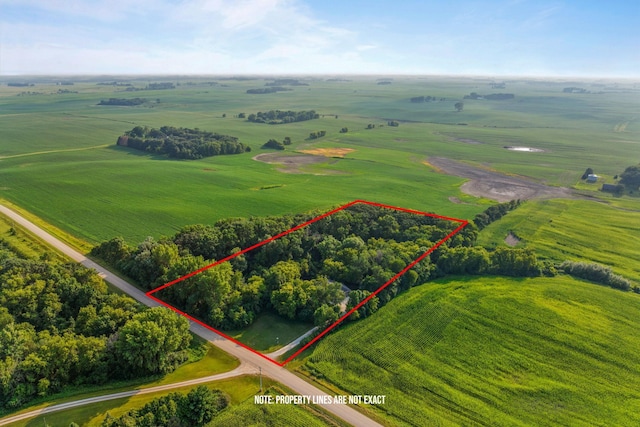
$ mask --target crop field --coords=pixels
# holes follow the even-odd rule
[[[218,81],[217,85],[206,84],[213,79],[184,78],[174,90],[125,92],[119,87],[96,85],[96,81],[79,81],[71,88],[78,93],[56,93],[60,87],[42,82],[28,89],[36,94],[20,95],[24,88],[0,87],[0,199],[8,200],[69,233],[93,244],[120,234],[130,242],[171,234],[188,223],[211,223],[222,217],[274,215],[327,208],[360,198],[468,219],[485,208],[489,201],[465,196],[458,188],[464,179],[439,173],[422,163],[431,156],[449,157],[507,173],[522,175],[553,185],[573,186],[586,167],[611,176],[621,172],[640,150],[640,128],[636,119],[640,104],[632,83],[616,83],[615,89],[589,94],[563,94],[564,81],[512,81],[501,92],[515,93],[515,99],[500,101],[466,99],[463,112],[456,113],[453,104],[470,92],[491,93],[490,79],[396,78],[391,85],[377,85],[374,76],[345,82],[313,78],[303,80],[309,84],[286,92],[258,95],[246,94],[247,89],[263,87],[267,79]],[[193,127],[235,136],[254,149],[249,153],[190,161],[170,160],[114,145],[118,136],[136,125]],[[297,150],[351,150],[342,158],[324,157],[317,163],[301,166],[292,173],[280,173],[278,165],[253,160],[254,156],[268,151],[259,147],[270,138],[281,140],[288,135],[293,142],[283,154],[294,155]],[[317,110],[320,119],[280,125],[251,123],[236,116],[241,113],[248,114],[272,109]],[[126,98],[143,97],[155,102],[134,107],[96,105],[111,97]],[[531,146],[545,151],[537,153],[512,152],[503,146]],[[409,98],[428,94],[444,101],[412,103]],[[327,136],[309,141],[308,134],[323,129]],[[146,80],[131,80],[135,87],[147,84]],[[387,126],[387,120],[398,120],[399,127]],[[451,202],[451,196],[466,203]]]
[[[640,359],[640,337],[637,333],[637,320],[640,315],[640,297],[565,277],[528,279],[509,279],[497,277],[457,277],[422,285],[396,298],[372,317],[345,327],[321,341],[302,367],[308,374],[332,383],[351,394],[386,394],[386,405],[380,405],[379,412],[392,425],[477,425],[507,426],[532,425],[637,425],[640,421],[640,374],[637,369]]]
[[[264,88],[271,78],[153,77],[123,79],[141,89],[151,81],[173,81],[175,89],[126,92],[123,87],[104,85],[98,77],[78,78],[65,94],[48,78],[33,77],[34,86],[18,88],[0,84],[0,203],[19,208],[86,253],[90,246],[120,235],[133,245],[148,237],[170,236],[187,224],[212,224],[220,218],[282,215],[325,210],[359,199],[469,220],[495,202],[490,193],[472,195],[465,174],[446,174],[443,163],[562,189],[526,203],[481,231],[477,244],[490,248],[503,245],[510,232],[520,239],[515,246],[533,248],[540,259],[596,262],[609,266],[617,273],[640,284],[640,198],[637,191],[619,197],[598,191],[602,183],[615,183],[615,176],[640,160],[640,85],[630,81],[507,80],[505,89],[494,89],[490,78],[396,77],[384,86],[373,76],[349,77],[347,82],[318,77],[300,77],[305,84],[279,93],[247,94],[247,90]],[[640,296],[561,276],[550,278],[455,277],[425,284],[404,292],[367,319],[342,326],[305,353],[293,365],[337,393],[387,395],[387,403],[370,411],[390,425],[640,425],[640,338],[637,333],[640,314]],[[251,152],[192,160],[177,160],[116,145],[117,138],[136,126],[193,128],[237,137]],[[287,419],[312,426],[313,415],[301,408],[256,406],[245,401],[256,392],[256,377],[244,377],[215,385],[231,395],[233,404],[219,419],[228,425]],[[122,413],[157,396],[140,396],[46,416],[47,423],[68,425],[69,417],[84,425],[97,425],[107,411]],[[306,331],[310,325],[290,323],[274,344],[274,320],[266,316],[235,336],[243,342],[269,351]],[[272,110],[316,110],[318,119],[275,125],[250,122],[237,116]],[[201,362],[184,366],[159,382],[198,376],[211,367],[228,369],[236,362],[212,351]],[[0,237],[34,259],[44,249],[8,222],[0,222]],[[108,98],[139,98],[150,101],[136,106],[97,105]],[[463,99],[470,94],[514,93],[513,100]],[[284,151],[260,148],[270,139],[280,140],[292,139]],[[592,168],[601,180],[592,185],[579,180],[586,168]],[[566,86],[583,86],[591,93],[563,93]],[[15,425],[42,425],[45,419],[38,418]],[[418,96],[433,96],[432,102],[410,102]],[[529,147],[535,151],[511,151],[505,147]],[[311,132],[325,131],[327,135],[310,140]],[[464,100],[464,109],[457,113],[453,104]]]
[[[638,247],[640,240],[640,212],[623,209],[583,200],[547,200],[543,201],[529,201],[500,220],[491,224],[480,233],[477,243],[488,247],[504,245],[504,239],[510,231],[522,240],[517,245],[531,247],[540,255],[560,262],[566,260],[601,263],[610,267],[617,273],[640,283],[640,253]]]

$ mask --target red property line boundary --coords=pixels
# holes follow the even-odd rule
[[[333,329],[348,317],[422,260],[444,243],[468,225],[468,221],[439,215],[362,200],[355,200],[272,237],[201,268],[177,279],[160,286],[146,293],[147,296],[162,305],[248,350],[279,366],[284,366],[308,348]],[[430,217],[456,222],[460,225],[413,261],[367,297],[316,336],[312,340],[282,362],[277,361],[216,329],[154,296],[154,293],[178,283],[211,268],[262,246],[290,233],[298,230],[356,204],[364,204]]]

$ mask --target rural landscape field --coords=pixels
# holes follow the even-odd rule
[[[283,369],[333,395],[386,395],[385,403],[358,406],[360,413],[382,425],[638,425],[640,402],[638,322],[640,318],[640,172],[640,82],[630,80],[399,76],[298,76],[3,77],[0,94],[0,203],[146,291],[291,227],[295,218],[311,217],[357,199],[470,221],[466,229],[381,294],[360,284],[401,271],[384,254],[393,247],[398,255],[440,239],[435,225],[400,226],[406,219],[379,212],[359,236],[357,215],[330,237],[315,237],[319,248],[282,249],[272,266],[250,259],[242,279],[239,260],[227,267],[229,287],[219,287],[221,274],[202,275],[198,285],[236,292],[243,302],[236,306],[224,295],[191,292],[183,302],[251,347],[273,351],[310,329],[339,316],[328,296],[322,313],[310,301],[288,311],[276,304],[278,297],[257,295],[251,312],[246,297],[265,283],[282,297],[286,285],[273,278],[299,268],[292,286],[308,286],[321,275],[358,289],[347,309],[371,295],[348,319]],[[104,366],[114,366],[107,338],[118,340],[136,321],[175,322],[139,312],[129,301],[95,294],[92,309],[67,307],[63,288],[22,281],[29,291],[18,290],[17,265],[58,264],[64,259],[12,220],[2,220],[2,324],[44,341],[61,330],[81,343],[104,340]],[[0,350],[0,416],[97,395],[102,383],[117,391],[185,380],[250,366],[201,341],[171,348],[172,356],[157,366],[139,364],[135,376],[64,382],[61,371],[33,368],[35,359],[51,364],[52,353],[20,347],[7,331]],[[254,403],[254,394],[296,394],[292,386],[280,385],[278,375],[253,367],[235,378],[210,382],[211,399],[227,396],[210,425],[245,425],[264,418],[266,425],[342,425],[345,421],[317,406],[261,406]],[[61,411],[8,425],[121,425],[145,404],[169,391]],[[168,147],[169,133],[194,136],[194,147],[211,137],[207,154],[187,144]],[[52,305],[48,320],[28,313],[25,301],[32,301],[34,313]],[[113,349],[114,358],[129,354],[124,341]],[[68,270],[77,282],[99,280]],[[216,300],[224,313],[213,316]],[[97,326],[108,315],[112,326]],[[316,250],[328,255],[314,262]],[[36,268],[31,274],[50,281]],[[174,391],[196,390],[186,385]]]

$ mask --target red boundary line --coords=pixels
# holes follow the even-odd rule
[[[323,214],[319,216],[233,254],[147,292],[147,296],[162,305],[244,348],[281,367],[288,363],[316,342],[366,303],[430,254],[441,245],[468,225],[468,221],[439,215],[362,200],[355,200]],[[328,327],[283,362],[279,362],[235,339],[152,295],[159,291],[185,280],[206,270],[273,241],[290,233],[298,230],[356,204],[365,204],[425,216],[461,223],[458,227],[417,258],[398,273]]]

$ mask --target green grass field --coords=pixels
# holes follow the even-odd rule
[[[533,248],[540,256],[559,261],[567,260],[600,263],[611,267],[616,273],[640,283],[640,253],[638,247],[640,240],[640,212],[583,200],[546,200],[544,201],[529,201],[500,220],[489,225],[479,235],[478,244],[490,247],[504,244],[504,239],[510,231],[522,239],[518,245]]]
[[[277,350],[305,333],[313,328],[313,324],[291,321],[289,321],[275,314],[266,312],[261,314],[250,326],[241,331],[230,331],[225,333],[241,342],[260,352],[267,353]]]
[[[314,375],[332,383],[351,394],[385,394],[388,402],[377,411],[393,425],[482,425],[503,426],[548,425],[610,425],[631,426],[640,423],[640,374],[637,367],[640,362],[640,337],[637,333],[640,304],[640,296],[564,277],[527,279],[509,279],[497,277],[457,277],[422,285],[393,300],[371,318],[345,327],[320,342],[303,366]]]
[[[221,218],[275,215],[327,209],[360,198],[469,220],[493,202],[461,193],[463,179],[439,173],[424,163],[430,156],[446,157],[509,174],[525,176],[542,183],[572,187],[593,200],[530,201],[480,233],[480,244],[498,246],[512,230],[541,256],[556,260],[581,260],[609,265],[619,274],[639,282],[640,199],[635,195],[614,198],[578,181],[588,166],[608,182],[640,158],[640,102],[633,82],[608,82],[604,93],[564,94],[562,88],[577,82],[510,80],[504,90],[490,89],[491,79],[416,77],[395,78],[392,85],[376,85],[376,77],[363,77],[340,83],[309,77],[308,85],[286,92],[264,95],[246,95],[246,89],[264,87],[265,79],[223,81],[217,87],[202,84],[215,78],[183,78],[176,89],[128,93],[84,78],[71,88],[79,93],[57,94],[59,87],[39,79],[29,90],[40,94],[19,96],[24,88],[0,87],[0,202],[16,206],[41,225],[85,252],[93,244],[121,235],[134,245],[147,236],[171,235],[187,224],[212,223]],[[389,403],[375,412],[392,424],[467,425],[635,425],[640,423],[637,321],[640,309],[639,297],[564,277],[549,279],[458,278],[420,286],[395,300],[371,318],[348,326],[325,339],[301,362],[330,386],[356,394],[387,394]],[[115,146],[117,137],[136,125],[193,127],[235,136],[254,150],[249,153],[190,161],[170,160]],[[296,173],[280,173],[277,166],[252,160],[270,137],[281,140],[287,135],[294,141],[284,154],[311,148],[349,148],[355,150],[342,159],[328,158],[323,163],[301,167]],[[269,420],[288,416],[312,426],[307,415],[285,408],[256,408],[242,401],[255,392],[255,378],[249,377],[224,384],[237,406],[229,411],[249,423],[264,415]],[[45,418],[50,425],[66,425],[71,421],[95,426],[108,410],[118,414],[153,399],[151,395],[82,408]],[[235,116],[273,109],[317,110],[321,119],[275,126],[249,123]],[[251,346],[272,350],[275,335],[284,340],[268,318],[243,332],[241,339]],[[233,363],[209,354],[201,364],[186,365],[160,382],[207,375],[214,365],[229,370]],[[453,104],[469,93],[513,92],[516,98],[506,101],[465,100],[464,110],[456,114]],[[160,99],[153,107],[97,106],[98,101],[112,97]],[[10,233],[10,224],[0,224],[0,235],[36,258],[42,248],[25,244],[25,235]],[[409,97],[433,95],[446,101],[414,104]],[[527,146],[545,150],[537,153],[507,151],[504,146]],[[326,137],[307,141],[310,131],[326,130]],[[578,82],[594,92],[604,90],[592,82]],[[287,331],[294,338],[307,329],[296,326]],[[43,425],[43,417],[18,425]],[[149,81],[141,77],[131,82],[141,88]],[[400,127],[387,126],[387,120],[399,120]]]
[[[487,206],[485,201],[472,198],[469,204],[455,204],[448,199],[452,196],[469,202],[457,189],[463,180],[437,173],[421,163],[431,155],[467,160],[502,171],[524,175],[556,185],[573,185],[588,165],[599,174],[619,174],[639,152],[638,99],[621,85],[618,92],[581,95],[562,93],[563,82],[514,81],[503,91],[517,94],[512,101],[465,100],[465,110],[457,114],[452,105],[469,91],[490,92],[489,80],[467,79],[397,78],[392,85],[380,86],[373,77],[338,83],[310,78],[309,86],[282,93],[263,95],[246,95],[246,89],[264,86],[265,80],[224,81],[224,86],[198,85],[195,78],[173,90],[126,93],[117,88],[79,82],[73,88],[78,94],[55,94],[58,87],[39,83],[33,89],[42,95],[18,96],[22,88],[0,87],[0,196],[69,233],[93,244],[120,234],[133,243],[149,236],[169,235],[186,224],[211,222],[229,216],[273,215],[324,209],[356,199],[365,199],[468,219]],[[254,148],[251,153],[192,161],[172,161],[113,146],[117,137],[137,124],[152,126],[168,125],[194,127],[234,135]],[[326,164],[306,168],[302,174],[279,173],[276,166],[252,160],[266,139],[290,136],[294,143],[287,151],[316,147],[342,147],[356,149],[344,159],[328,159]],[[313,109],[326,116],[317,120],[274,126],[246,122],[235,115],[273,109]],[[162,101],[155,107],[96,106],[102,98],[139,96]],[[445,97],[447,101],[417,104],[409,102],[410,97],[422,94]],[[526,145],[548,150],[543,153],[522,153],[505,150],[504,145]],[[313,142],[305,141],[310,131],[327,130],[327,136]],[[388,119],[400,120],[399,128],[385,126]],[[368,123],[376,124],[376,129],[364,130]],[[343,126],[350,128],[347,134],[338,133]]]
[[[333,426],[339,425],[333,420],[327,417],[322,413],[312,407],[302,407],[295,405],[257,405],[251,400],[248,400],[236,406],[229,407],[211,422],[208,426],[241,427],[249,426],[260,427],[280,426],[295,427],[310,427]],[[287,394],[272,386],[265,394],[277,395],[280,394]]]

